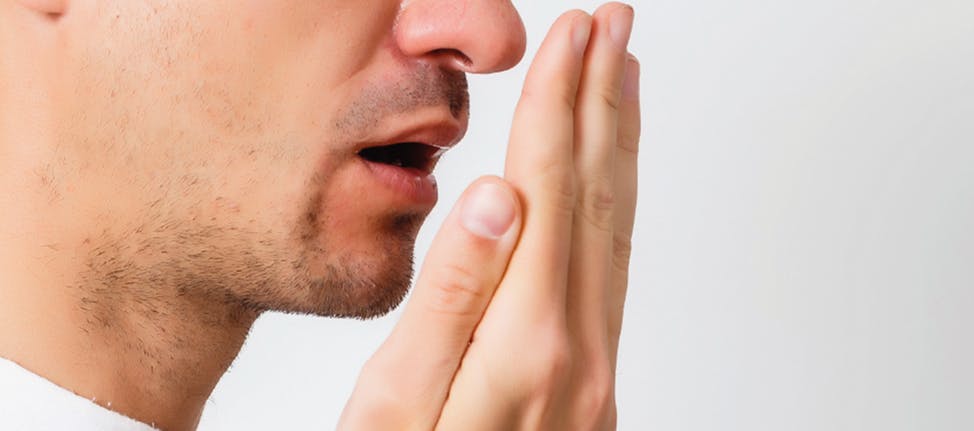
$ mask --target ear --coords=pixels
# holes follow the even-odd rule
[[[37,13],[56,18],[61,16],[66,12],[69,0],[14,0],[24,7]]]

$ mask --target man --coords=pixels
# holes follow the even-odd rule
[[[500,72],[519,62],[524,50],[524,29],[508,0],[151,0],[0,0],[0,155],[3,204],[0,307],[0,429],[140,429],[187,430],[195,428],[207,397],[238,351],[256,317],[268,310],[363,318],[384,314],[400,302],[410,283],[413,239],[437,197],[431,172],[441,152],[457,143],[465,131],[468,110],[465,74]],[[633,18],[632,8],[615,2],[594,13],[567,12],[554,25],[531,69],[514,121],[505,178],[485,177],[468,188],[439,232],[398,327],[365,367],[339,425],[343,429],[607,429],[614,428],[613,382],[634,211],[638,125],[638,65],[626,49]]]

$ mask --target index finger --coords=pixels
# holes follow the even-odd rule
[[[521,239],[511,261],[508,274],[518,274],[518,278],[535,281],[521,284],[532,289],[526,295],[538,294],[541,305],[564,304],[571,239],[571,224],[575,200],[573,156],[575,106],[584,55],[592,28],[592,17],[583,11],[570,11],[561,16],[552,27],[530,68],[514,118],[504,177],[520,193],[524,214],[524,227]]]

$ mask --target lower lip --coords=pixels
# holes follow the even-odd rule
[[[376,180],[394,194],[413,204],[418,204],[431,207],[438,201],[438,190],[435,178],[432,174],[415,168],[407,168],[373,162],[360,158]]]

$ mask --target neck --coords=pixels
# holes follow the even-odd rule
[[[165,264],[166,260],[143,250],[154,243],[134,240],[143,226],[118,227],[123,220],[136,220],[137,205],[127,204],[123,196],[139,196],[130,189],[127,194],[110,185],[93,187],[90,180],[66,175],[75,171],[48,161],[61,159],[55,152],[55,134],[35,130],[57,130],[56,108],[52,94],[17,93],[1,84],[11,82],[57,81],[38,72],[27,77],[14,75],[0,62],[0,106],[18,106],[0,115],[0,245],[0,356],[104,407],[167,431],[195,429],[207,398],[240,349],[259,311],[207,288],[213,283],[188,275],[194,271]],[[185,254],[194,250],[163,248],[164,253]],[[27,134],[22,124],[32,124],[37,136]],[[26,55],[18,58],[41,62],[40,56]],[[117,207],[96,209],[92,201]]]
[[[0,355],[95,403],[164,430],[190,430],[196,428],[206,400],[238,352],[259,312],[222,297],[208,297],[196,292],[208,290],[185,285],[194,281],[174,279],[163,270],[144,271],[118,253],[123,248],[95,246],[90,239],[79,237],[80,241],[45,242],[39,235],[12,234],[7,228],[3,234],[6,244],[0,255]]]

